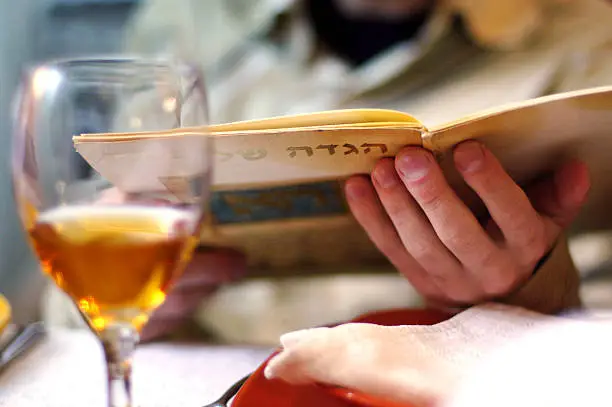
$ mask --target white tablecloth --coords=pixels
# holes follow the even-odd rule
[[[101,347],[91,333],[84,331],[63,331],[55,330],[25,356],[18,360],[0,375],[0,407],[105,407],[105,372]],[[270,353],[272,349],[240,347],[170,344],[151,344],[142,346],[137,350],[134,362],[134,391],[136,405],[143,407],[199,407],[218,398],[228,387],[262,363]]]

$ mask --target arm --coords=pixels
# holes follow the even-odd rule
[[[567,310],[581,307],[579,292],[580,279],[569,252],[567,241],[563,235],[556,243],[550,253],[527,283],[508,296],[499,301],[503,303],[520,306],[543,313],[552,314]]]

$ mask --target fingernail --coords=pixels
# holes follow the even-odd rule
[[[460,145],[455,149],[454,156],[455,165],[462,172],[473,172],[478,170],[482,167],[484,160],[484,151],[483,147],[480,143],[473,141],[467,142]]]
[[[363,179],[351,179],[346,183],[345,188],[345,193],[348,198],[354,200],[360,199],[364,197],[367,193],[367,187],[363,184],[366,182],[370,182]]]
[[[396,174],[394,170],[391,166],[379,166],[375,168],[373,176],[377,184],[386,189],[394,187],[398,184],[398,179]]]
[[[399,171],[405,179],[411,180],[413,181],[418,180],[426,176],[429,171],[431,162],[424,152],[414,150],[401,155],[397,163],[397,166]]]

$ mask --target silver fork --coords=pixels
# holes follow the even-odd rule
[[[239,391],[251,375],[247,375],[230,387],[219,399],[212,403],[208,404],[203,407],[228,407],[228,404]]]
[[[35,322],[19,327],[16,331],[8,340],[5,345],[0,348],[0,374],[13,362],[33,348],[46,334],[45,328],[43,322]]]

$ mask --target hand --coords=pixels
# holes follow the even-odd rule
[[[434,406],[442,397],[453,382],[453,369],[438,355],[447,349],[454,355],[454,350],[434,346],[436,337],[446,334],[446,330],[428,331],[426,327],[409,325],[388,327],[363,323],[350,323],[331,328],[316,328],[293,332],[281,336],[282,350],[267,363],[264,374],[267,379],[279,379],[294,385],[306,385],[315,383],[355,390],[374,396],[382,397],[390,401],[419,406]],[[463,342],[459,342],[455,349],[465,346]]]
[[[569,225],[586,199],[590,185],[587,167],[578,162],[570,162],[561,167],[552,177],[533,186],[526,192],[516,185],[490,151],[477,141],[467,141],[456,147],[454,154],[454,164],[466,182],[479,196],[487,208],[491,218],[483,227],[450,187],[431,153],[419,147],[408,147],[401,151],[395,159],[382,159],[372,173],[372,181],[360,176],[349,179],[345,186],[348,203],[355,217],[379,249],[425,298],[435,303],[447,305],[467,305],[505,296],[519,287],[530,278],[538,263],[549,251],[564,228]]]
[[[437,406],[451,395],[470,368],[496,350],[518,341],[540,327],[560,324],[565,318],[549,316],[502,304],[483,304],[469,309],[449,319],[433,326],[415,325],[383,326],[364,323],[351,323],[329,328],[313,328],[286,334],[281,337],[282,350],[267,363],[264,373],[267,379],[280,379],[293,384],[319,383],[356,390],[395,401],[421,406]],[[514,365],[506,361],[490,367]],[[513,382],[506,373],[506,385]],[[524,397],[525,392],[517,392]],[[493,393],[499,396],[502,392]]]
[[[178,279],[169,293],[165,301],[154,313],[141,334],[141,341],[149,341],[170,333],[186,322],[190,320],[203,300],[212,295],[221,285],[237,280],[243,276],[246,269],[245,257],[241,254],[229,249],[213,249],[199,248],[194,252],[192,260],[185,270],[182,276]]]

